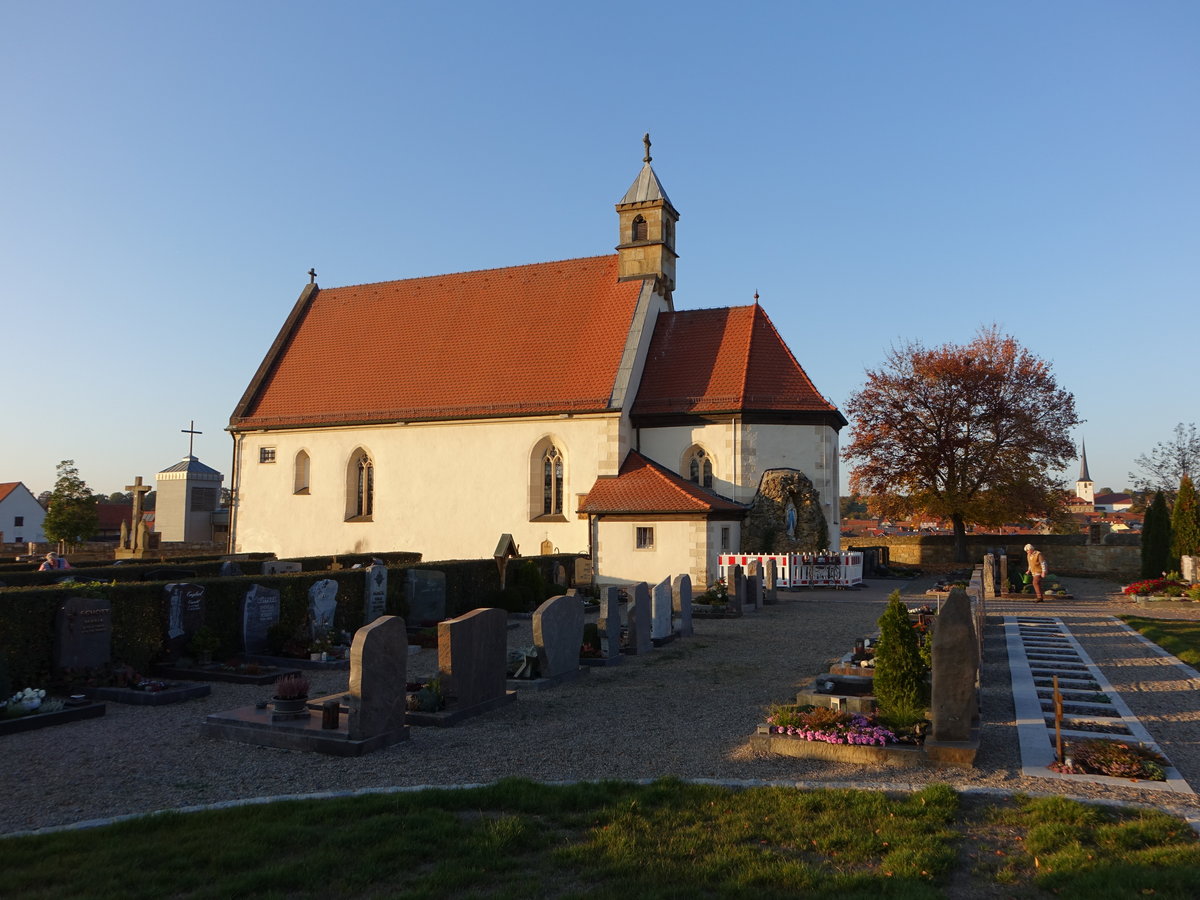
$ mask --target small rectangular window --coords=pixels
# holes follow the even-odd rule
[[[273,447],[261,447],[259,461],[261,463],[274,463],[276,459],[276,449]]]
[[[643,550],[654,550],[654,527],[648,527],[638,526],[636,529],[636,549]]]
[[[19,527],[23,526],[24,522],[24,516],[14,516],[14,527]]]
[[[728,552],[730,549],[730,526],[722,526],[720,533],[720,547],[722,552]]]

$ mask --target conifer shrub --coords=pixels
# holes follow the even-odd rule
[[[1195,555],[1200,547],[1200,507],[1197,503],[1197,495],[1191,478],[1185,474],[1181,480],[1177,496],[1172,510],[1170,522],[1172,539],[1170,554],[1173,568],[1177,569],[1181,568],[1181,557]]]
[[[917,637],[898,589],[890,594],[887,608],[878,621],[880,636],[875,655],[874,680],[874,693],[880,708],[887,713],[907,712],[924,709],[928,700],[926,684],[927,669],[921,658]]]
[[[1165,497],[1162,491],[1158,491],[1147,511],[1144,522],[1141,543],[1142,556],[1141,561],[1141,574],[1144,579],[1160,576],[1169,569],[1175,567],[1170,563],[1171,545],[1171,523]]]

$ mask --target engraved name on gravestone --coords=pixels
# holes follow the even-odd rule
[[[439,622],[446,618],[446,597],[445,574],[439,571],[412,569],[406,570],[405,593],[408,609],[407,621],[415,625]]]
[[[245,651],[249,653],[263,653],[267,648],[267,637],[269,629],[279,621],[280,605],[280,591],[254,584],[246,593],[243,605],[243,634]]]
[[[262,563],[261,574],[266,575],[270,575],[290,573],[296,573],[302,571],[302,567],[301,562],[272,560],[268,561]]]
[[[187,583],[169,583],[164,588],[167,598],[167,635],[166,646],[168,651],[173,658],[188,652],[190,642],[195,634],[205,623],[205,590],[203,586]]]
[[[318,639],[325,636],[332,630],[337,606],[338,583],[331,579],[323,579],[314,583],[309,589],[309,619],[312,639]]]
[[[94,668],[111,662],[111,606],[108,600],[93,598],[69,598],[60,607],[56,620],[56,667],[78,669]]]
[[[373,563],[367,570],[364,591],[364,625],[369,625],[382,615],[386,614],[386,606],[388,575],[386,565],[379,563]]]

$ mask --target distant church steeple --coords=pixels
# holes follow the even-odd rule
[[[1081,466],[1079,478],[1076,483],[1076,492],[1079,497],[1089,503],[1094,503],[1094,483],[1089,473],[1086,454],[1086,441],[1081,441]]]
[[[671,203],[651,166],[650,139],[648,132],[643,139],[645,149],[644,164],[636,179],[616,206],[619,218],[619,243],[616,248],[619,256],[619,280],[623,281],[653,277],[660,281],[663,293],[669,298],[675,286],[675,226],[680,216]]]

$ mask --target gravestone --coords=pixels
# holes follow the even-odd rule
[[[976,686],[979,664],[979,647],[974,628],[970,600],[962,587],[955,587],[942,605],[933,634],[932,663],[931,738],[936,741],[966,741],[970,738],[972,721],[976,712]]]
[[[582,643],[584,620],[583,608],[578,599],[564,595],[552,598],[541,604],[533,615],[533,643],[536,649],[540,674],[545,678],[559,678],[578,672],[580,648]]]
[[[667,578],[654,586],[651,596],[651,641],[664,641],[672,636],[672,592],[670,579]]]
[[[761,610],[763,605],[762,598],[762,577],[756,573],[750,575],[745,579],[746,589],[746,602],[750,609]]]
[[[996,559],[992,553],[985,554],[982,569],[982,584],[984,597],[991,598],[997,596],[996,587],[995,569]]]
[[[692,611],[692,590],[690,576],[686,574],[676,575],[672,583],[673,610],[678,616],[678,633],[683,637],[688,637],[694,634]]]
[[[271,560],[262,563],[261,574],[266,575],[273,575],[287,573],[294,573],[302,571],[302,566],[300,562],[290,561]]]
[[[742,567],[735,564],[731,569],[728,579],[727,588],[728,599],[727,604],[730,612],[737,617],[742,615],[746,597],[745,579]]]
[[[219,571],[220,577],[232,577],[241,576],[244,574],[239,565],[235,562],[230,560],[222,561]]]
[[[403,732],[405,728],[408,638],[404,620],[398,617],[384,615],[356,631],[352,642],[350,664],[348,734],[349,740],[365,740],[377,736]]]
[[[568,587],[567,572],[566,568],[563,564],[559,563],[554,566],[553,583],[560,586]]]
[[[112,617],[111,603],[105,599],[72,597],[63,602],[56,615],[56,643],[55,668],[88,669],[105,665],[111,662]]]
[[[446,618],[446,597],[445,574],[441,571],[409,569],[405,573],[405,593],[408,609],[408,621],[416,625],[439,622]]]
[[[653,647],[651,636],[651,608],[649,586],[644,582],[638,582],[633,587],[627,610],[627,631],[626,652],[631,655],[647,654]]]
[[[578,585],[591,583],[593,576],[592,562],[590,558],[584,557],[579,557],[575,559],[574,568],[574,578],[572,583]]]
[[[175,659],[189,652],[189,645],[197,630],[205,625],[205,590],[203,586],[186,583],[172,583],[165,586],[168,618],[167,627],[166,648],[171,658]]]
[[[365,577],[364,594],[364,624],[368,625],[381,616],[386,614],[386,604],[388,575],[386,566],[381,563],[373,563],[367,570]]]
[[[554,551],[554,545],[552,541],[547,540],[543,540],[540,545],[540,555],[551,555]]]
[[[243,636],[245,652],[255,654],[267,651],[267,637],[269,629],[279,621],[280,607],[280,591],[258,585],[252,585],[246,594],[243,603]]]
[[[507,630],[507,614],[502,608],[475,609],[460,617],[438,623],[438,667],[443,693],[448,703],[464,709],[501,700],[506,696]]]
[[[308,609],[310,625],[310,637],[315,640],[326,636],[333,628],[339,587],[338,582],[331,579],[322,579],[310,586],[308,593],[309,604]]]
[[[600,636],[601,656],[605,659],[612,659],[620,656],[620,633],[621,629],[618,594],[618,589],[613,586],[607,586],[600,589],[599,610],[597,625]]]
[[[1193,584],[1200,581],[1200,556],[1181,556],[1181,574],[1184,580]]]
[[[1006,552],[1001,552],[999,559],[999,589],[1002,594],[1008,594],[1010,591],[1010,584],[1008,570],[1008,558]]]
[[[766,563],[766,567],[764,591],[764,603],[767,605],[774,605],[778,603],[778,567],[776,559],[769,559]]]

